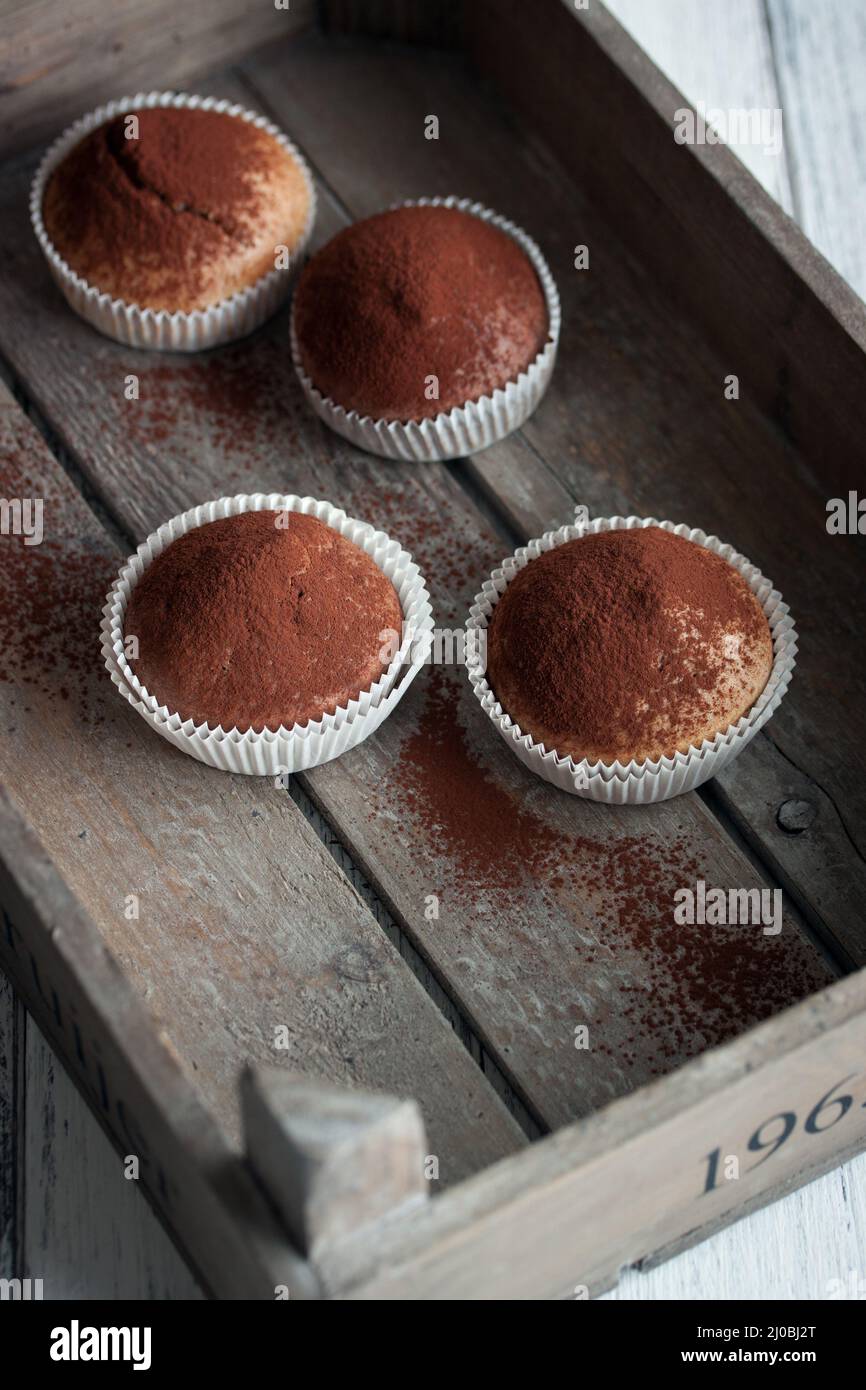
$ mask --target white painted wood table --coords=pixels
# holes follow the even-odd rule
[[[692,101],[718,108],[783,108],[785,145],[778,156],[754,146],[736,147],[742,159],[860,294],[866,296],[866,144],[861,133],[866,125],[866,0],[731,0],[719,7],[702,0],[608,0],[608,6]],[[117,1156],[35,1026],[0,976],[0,1174],[17,1170],[18,1203],[0,1189],[0,1275],[17,1273],[43,1279],[46,1298],[197,1298],[201,1291],[133,1183],[117,1183]],[[627,1271],[612,1298],[823,1298],[866,1294],[866,1154],[784,1200],[740,1222],[691,1251],[649,1272]],[[16,1243],[25,1265],[12,1272],[10,1255]]]

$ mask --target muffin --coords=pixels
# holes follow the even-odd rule
[[[544,552],[516,573],[492,611],[487,637],[487,680],[499,703],[524,734],[564,757],[605,763],[656,760],[698,747],[747,713],[763,691],[773,666],[773,644],[765,612],[741,575],[725,559],[694,542],[657,527],[594,532]]]
[[[317,392],[340,408],[379,421],[423,421],[488,396],[514,381],[531,366],[548,341],[550,326],[545,294],[531,259],[517,241],[490,221],[452,206],[405,206],[365,219],[341,231],[309,261],[298,282],[294,306],[294,328],[299,364]]]
[[[184,533],[157,556],[132,589],[124,621],[124,645],[134,675],[161,706],[200,725],[258,732],[314,722],[361,695],[385,673],[391,658],[390,634],[401,632],[404,613],[392,583],[367,553],[313,516],[262,509],[210,522]]]
[[[81,138],[48,177],[42,201],[42,220],[49,242],[71,270],[99,292],[147,310],[189,313],[210,308],[251,287],[275,267],[276,247],[286,245],[291,253],[302,242],[311,210],[310,186],[303,167],[274,135],[244,119],[221,111],[183,106],[155,106],[117,115]],[[129,114],[138,120],[137,138],[127,138]]]

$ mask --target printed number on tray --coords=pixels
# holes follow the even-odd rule
[[[748,1140],[747,1147],[749,1151],[760,1155],[747,1171],[756,1168],[777,1153],[797,1127],[798,1117],[794,1111],[783,1111],[771,1116],[757,1128]],[[844,1118],[856,1103],[854,1097],[848,1094],[834,1095],[840,1087],[852,1079],[855,1074],[850,1074],[834,1085],[814,1106],[803,1123],[805,1133],[813,1136],[824,1132]],[[703,1195],[721,1187],[726,1177],[738,1176],[738,1163],[734,1163],[735,1173],[726,1175],[723,1167],[722,1148],[718,1147],[705,1157],[707,1168]],[[859,1108],[866,1108],[864,1101]]]

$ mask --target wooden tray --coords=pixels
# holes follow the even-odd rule
[[[139,1154],[146,1193],[215,1296],[445,1298],[580,1296],[612,1285],[622,1266],[667,1254],[834,1164],[866,1143],[866,872],[863,857],[863,543],[826,533],[827,503],[861,481],[859,415],[866,392],[866,310],[724,147],[676,145],[673,113],[685,103],[598,4],[474,0],[470,5],[330,4],[320,32],[307,5],[293,6],[281,40],[193,86],[265,111],[298,141],[319,179],[319,244],[348,220],[425,193],[472,196],[515,220],[539,242],[558,280],[565,316],[560,358],[548,397],[522,433],[471,461],[407,468],[364,457],[321,428],[304,404],[289,361],[286,312],[248,341],[196,360],[146,356],[99,338],[64,307],[29,229],[26,193],[40,150],[14,154],[2,178],[0,349],[15,380],[0,398],[2,496],[45,499],[45,539],[39,548],[2,536],[0,890],[5,909],[2,963],[123,1154]],[[100,604],[121,558],[168,516],[214,496],[258,489],[324,496],[386,529],[415,554],[430,583],[439,624],[459,625],[483,577],[520,542],[570,518],[575,506],[683,520],[731,541],[778,584],[797,617],[802,654],[782,710],[731,769],[701,792],[653,808],[606,808],[561,795],[523,771],[485,719],[459,669],[429,669],[374,738],[281,791],[265,781],[222,776],[160,744],[117,696],[100,667],[96,634]],[[673,893],[698,878],[720,887],[783,886],[787,910],[782,934],[673,926]],[[56,125],[127,86],[164,86],[164,51],[132,81],[65,71]],[[17,98],[3,143],[41,134],[36,103]],[[578,244],[590,247],[590,270],[573,268]],[[428,114],[440,117],[439,141],[423,138]],[[724,398],[728,374],[739,376],[740,399]]]

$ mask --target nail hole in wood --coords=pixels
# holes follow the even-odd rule
[[[776,817],[778,826],[789,835],[801,834],[809,828],[817,816],[817,808],[807,801],[796,799],[789,799],[779,806]]]

